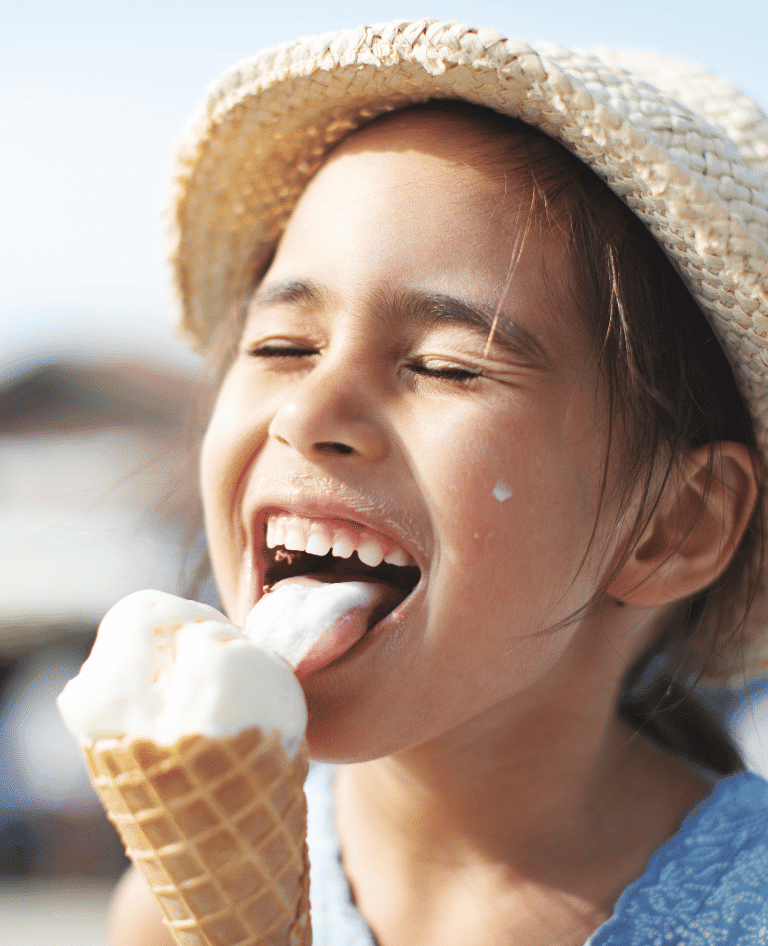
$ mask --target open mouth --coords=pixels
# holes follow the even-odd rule
[[[405,551],[377,534],[351,524],[312,520],[281,514],[267,517],[264,552],[267,560],[264,578],[265,590],[271,590],[285,582],[307,579],[323,582],[364,582],[377,585],[380,589],[376,605],[368,616],[367,625],[369,629],[389,614],[411,594],[420,580],[420,569]]]

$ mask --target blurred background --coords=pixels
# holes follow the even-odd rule
[[[579,4],[555,0],[545,4],[451,0],[444,2],[177,0],[0,2],[0,430],[0,946],[28,940],[81,945],[103,944],[108,891],[125,864],[119,845],[92,794],[76,747],[57,716],[53,699],[86,657],[101,615],[124,593],[146,586],[181,592],[195,565],[194,412],[190,409],[199,364],[174,334],[174,301],[167,278],[164,208],[173,148],[204,87],[225,67],[260,48],[305,34],[398,18],[458,19],[528,39],[578,46],[600,44],[650,49],[700,62],[748,91],[768,109],[768,3],[600,0]],[[768,726],[760,692],[719,697],[754,767],[768,771]]]

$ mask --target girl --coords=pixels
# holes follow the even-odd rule
[[[733,89],[691,67],[639,57],[597,59],[557,49],[540,50],[462,26],[422,22],[356,30],[297,42],[238,66],[215,89],[182,157],[178,188],[176,273],[188,333],[210,357],[221,381],[200,455],[202,495],[213,570],[229,617],[240,624],[265,586],[311,578],[370,581],[377,591],[362,638],[337,640],[302,679],[310,714],[308,737],[316,764],[308,782],[315,943],[441,946],[484,944],[762,943],[768,941],[768,814],[765,782],[744,772],[734,748],[685,687],[702,677],[742,679],[763,669],[766,330],[768,323],[768,123],[759,108]],[[144,883],[130,872],[115,899],[113,944],[169,943]]]

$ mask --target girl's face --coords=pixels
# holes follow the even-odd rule
[[[319,758],[365,759],[423,743],[489,713],[506,714],[563,678],[576,636],[587,633],[588,619],[557,627],[590,599],[611,556],[611,541],[599,532],[589,555],[604,461],[600,394],[588,340],[570,300],[567,250],[533,227],[523,239],[531,196],[515,182],[485,168],[471,123],[434,114],[394,117],[351,136],[326,162],[304,193],[249,309],[241,345],[220,392],[202,453],[202,491],[213,566],[228,614],[240,624],[270,580],[275,550],[266,548],[265,531],[281,521],[319,552],[327,543],[368,548],[363,557],[385,553],[395,563],[384,578],[405,584],[415,572],[397,571],[402,560],[418,565],[418,584],[406,598],[340,655],[302,679],[310,710],[309,745]],[[354,559],[338,559],[333,567],[338,580],[367,570]],[[298,570],[318,571],[317,559],[299,556]],[[489,346],[489,328],[500,311]]]

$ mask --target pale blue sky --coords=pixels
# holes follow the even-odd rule
[[[208,83],[229,64],[262,48],[299,35],[382,20],[428,17],[461,20],[531,40],[546,39],[566,46],[603,44],[651,49],[700,62],[749,91],[768,109],[768,1],[719,3],[670,0],[525,3],[460,0],[409,2],[319,0],[168,0],[23,2],[0,0],[0,115],[3,119],[0,158],[0,379],[36,350],[98,346],[117,348],[127,336],[139,347],[176,352],[170,337],[174,310],[164,262],[165,248],[161,217],[172,150],[184,123]]]

